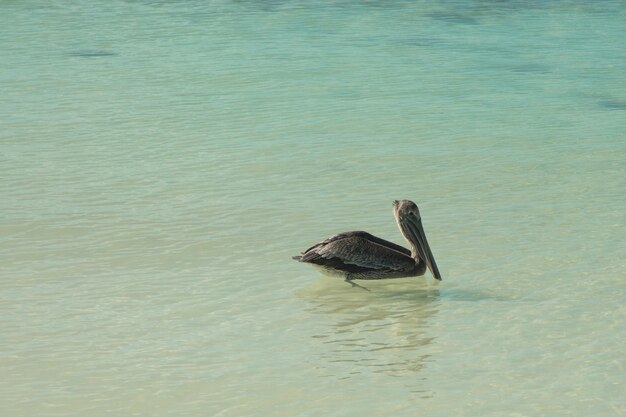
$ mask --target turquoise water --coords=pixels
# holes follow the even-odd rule
[[[0,196],[0,414],[4,416],[432,416],[624,416],[626,252],[626,4],[622,1],[331,1],[25,1],[0,1]],[[335,232],[360,229],[403,244],[390,211],[393,198],[417,201],[431,247],[443,276],[441,284],[427,277],[367,283],[368,293],[292,261],[291,256]]]

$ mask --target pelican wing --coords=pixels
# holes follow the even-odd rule
[[[367,270],[409,271],[414,267],[415,262],[410,256],[410,251],[400,246],[376,237],[364,232],[346,232],[334,236],[308,249],[303,254],[299,261],[335,267],[341,269],[353,269],[355,273]]]

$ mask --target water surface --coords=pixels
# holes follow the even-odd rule
[[[98,1],[0,2],[1,41],[0,217],[0,413],[7,416],[418,416],[623,416],[625,307],[626,128],[626,14],[623,2],[533,1],[333,1]],[[410,198],[419,204],[428,238],[444,279],[440,284],[426,277],[369,283],[367,293],[291,261],[291,256],[335,232],[360,229],[402,243],[390,212],[392,199]]]

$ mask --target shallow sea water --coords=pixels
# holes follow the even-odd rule
[[[1,56],[0,145],[0,414],[4,416],[478,416],[621,416],[625,414],[626,126],[626,6],[623,1],[330,1],[25,1],[0,1]],[[289,259],[312,244],[339,231],[363,230],[403,244],[391,214],[391,201],[402,197],[419,204],[426,232],[444,279],[439,284],[430,277],[364,283],[367,293]]]

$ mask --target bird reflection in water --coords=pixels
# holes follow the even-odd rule
[[[421,370],[430,356],[424,350],[434,339],[428,333],[429,319],[438,312],[439,300],[439,291],[436,284],[425,282],[416,282],[410,279],[398,281],[379,281],[372,285],[372,292],[353,291],[349,288],[336,285],[332,278],[322,277],[307,288],[300,291],[299,295],[311,303],[309,313],[321,317],[316,323],[313,337],[317,342],[316,350],[319,354],[315,372],[319,376],[347,378],[368,372],[398,377],[415,374]],[[412,378],[413,382],[420,380]]]

